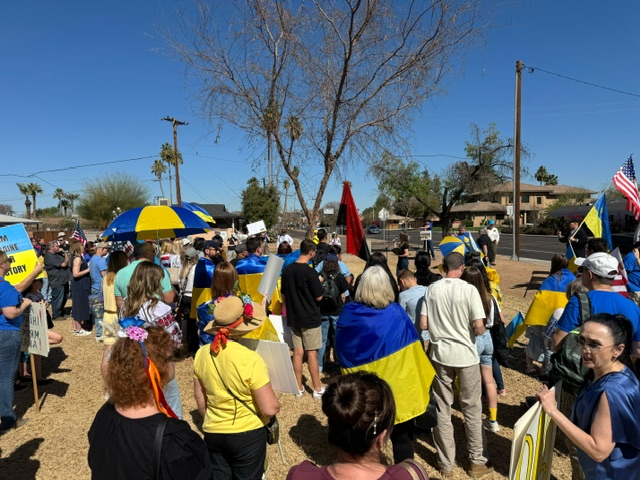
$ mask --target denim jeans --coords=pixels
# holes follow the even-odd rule
[[[497,389],[500,390],[504,390],[505,388],[504,382],[501,370],[500,365],[494,356],[492,362],[493,375],[495,382],[496,380]]]
[[[65,285],[61,285],[57,286],[50,286],[51,293],[51,297],[52,319],[54,320],[59,317],[62,317],[65,300]]]
[[[229,434],[218,434],[205,432],[204,437],[213,466],[214,474],[213,478],[217,480],[261,480],[264,470],[267,442],[266,444],[267,435],[266,428],[259,428],[251,431]]]
[[[318,363],[320,372],[323,372],[324,355],[326,348],[329,330],[331,325],[333,327],[333,331],[336,332],[336,326],[339,316],[323,315],[321,321],[322,345],[318,352]]]
[[[96,338],[101,337],[102,335],[102,325],[103,317],[101,317],[93,316],[94,310],[93,308],[91,311],[94,323],[95,329],[95,334]],[[92,288],[91,290],[91,294],[100,293],[100,291],[101,290]]]
[[[183,419],[182,406],[180,393],[179,386],[177,381],[174,377],[163,389],[163,393],[168,404],[179,419]]]
[[[51,303],[51,291],[49,287],[49,284],[48,277],[45,277],[41,280],[43,280],[43,284],[41,292],[43,295],[45,302],[50,303]]]
[[[14,391],[14,382],[20,357],[21,335],[20,330],[0,330],[0,430],[4,430],[10,428],[15,422],[17,417],[13,409]]]

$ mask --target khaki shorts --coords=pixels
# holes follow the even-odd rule
[[[300,328],[292,327],[291,330],[294,349],[299,349],[303,348],[305,351],[318,350],[322,347],[322,339],[321,326],[311,328]]]

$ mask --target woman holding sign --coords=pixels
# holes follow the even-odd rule
[[[556,405],[554,392],[545,387],[536,396],[546,413],[578,448],[578,458],[586,479],[636,478],[640,469],[640,384],[629,366],[632,341],[632,323],[623,315],[598,314],[589,318],[582,327],[578,341],[581,351],[583,365],[590,369],[587,379],[576,399],[570,419],[561,413]]]
[[[22,419],[18,420],[13,408],[14,392],[14,381],[19,361],[21,341],[21,334],[20,330],[23,322],[22,313],[31,305],[31,300],[23,298],[20,292],[3,278],[11,270],[9,258],[4,251],[0,251],[0,432],[19,427],[26,422]]]

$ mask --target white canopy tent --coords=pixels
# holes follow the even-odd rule
[[[1,214],[0,215],[0,226],[4,226],[16,224],[20,223],[27,224],[38,224],[43,222],[38,220],[28,219]]]

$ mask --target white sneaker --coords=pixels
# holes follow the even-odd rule
[[[100,343],[103,342],[104,339],[103,336],[96,336],[95,339],[96,343]]]
[[[300,389],[296,395],[295,393],[295,397],[298,398],[302,398],[304,395],[305,391],[303,388],[301,391]]]
[[[497,421],[490,421],[489,419],[485,419],[484,425],[486,429],[493,433],[497,433],[500,431],[500,427]]]
[[[318,391],[314,391],[313,394],[313,398],[317,399],[322,398],[322,397],[325,392],[325,388],[323,387]]]
[[[75,336],[87,336],[91,335],[91,332],[87,331],[83,329],[80,330],[74,333]]]

